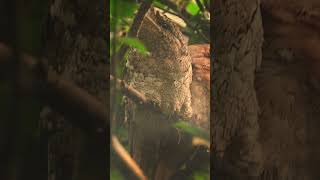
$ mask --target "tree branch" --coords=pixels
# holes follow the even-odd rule
[[[152,108],[157,111],[160,112],[161,112],[160,108],[161,107],[146,98],[144,95],[137,90],[130,86],[124,81],[119,79],[115,79],[111,74],[110,76],[110,80],[114,82],[114,80],[117,86],[118,86],[121,92],[127,96],[136,103],[147,107]]]
[[[43,72],[43,68],[41,68],[40,61],[32,56],[23,53],[20,57],[19,66],[24,67],[19,69],[18,73],[19,77],[20,93],[27,96],[30,95],[36,95],[44,104],[48,104],[51,108],[58,112],[63,114],[74,126],[78,127],[87,132],[94,133],[94,134],[106,132],[109,126],[108,113],[105,106],[93,96],[88,93],[71,82],[70,82],[53,72],[49,71]],[[13,55],[13,50],[4,44],[0,42],[0,77],[11,77],[13,73],[12,69],[16,68],[12,60]]]
[[[119,156],[130,169],[140,180],[147,180],[147,178],[144,174],[142,170],[139,166],[130,155],[119,141],[117,137],[116,136],[112,136],[112,145],[114,149]]]

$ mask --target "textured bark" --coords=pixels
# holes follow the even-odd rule
[[[69,0],[65,1],[59,0],[54,0],[50,6],[49,15],[47,22],[45,35],[46,53],[48,57],[50,70],[57,72],[67,79],[74,82],[79,86],[85,89],[91,94],[95,96],[108,108],[108,88],[107,75],[108,71],[107,60],[107,27],[105,23],[107,22],[107,7],[105,1]],[[85,179],[107,179],[107,153],[107,134],[102,135],[102,137],[91,136],[68,124],[63,117],[47,108],[45,108],[42,114],[44,121],[44,128],[48,129],[50,135],[48,141],[49,175],[48,179],[53,180],[74,179],[78,180]]]
[[[316,15],[318,11],[314,5],[315,1],[291,1],[289,6],[285,0],[277,3],[267,2],[272,4],[263,11],[263,17],[264,27],[266,34],[263,49],[263,58],[261,68],[256,77],[256,87],[261,113],[259,119],[259,123],[261,128],[260,139],[263,151],[263,172],[260,179],[272,180],[270,179],[288,180],[300,179],[307,180],[314,180],[319,179],[320,175],[317,168],[320,161],[319,135],[320,102],[319,89],[317,86],[319,79],[316,72],[319,72],[319,67],[317,63],[320,60],[317,55],[319,51],[315,49],[319,46],[318,35],[307,25],[312,23],[309,18],[310,13]],[[274,8],[283,9],[288,14],[282,18],[292,17],[291,22],[283,21],[279,21],[270,10],[270,6]],[[301,37],[302,34],[298,33],[303,27],[305,36]],[[298,12],[306,12],[302,13],[295,14]]]
[[[259,62],[261,55],[261,43],[262,35],[259,9],[254,17],[250,7],[257,7],[257,1],[226,2],[216,1],[213,24],[215,53],[214,76],[214,90],[213,97],[214,109],[213,122],[211,127],[213,131],[213,155],[215,163],[213,173],[222,179],[247,179],[254,174],[255,179],[268,180],[293,180],[297,179],[312,180],[319,179],[320,175],[317,169],[320,153],[318,135],[320,111],[319,80],[319,38],[318,22],[319,14],[319,3],[314,1],[281,0],[283,1],[262,1],[262,14],[264,37],[261,66]],[[249,158],[261,165],[246,163],[239,164]],[[241,124],[253,116],[251,123]],[[246,28],[241,30],[245,22],[250,22]],[[252,96],[243,96],[244,88],[246,93]],[[242,168],[247,168],[247,171],[239,172]],[[250,56],[251,52],[256,53],[255,57]],[[254,156],[256,152],[260,152],[260,156]],[[255,171],[256,167],[260,167],[260,171]],[[228,150],[235,152],[230,154]],[[240,85],[238,79],[242,80]],[[252,15],[242,15],[248,13]]]
[[[256,82],[257,93],[261,112],[259,119],[259,123],[261,128],[260,139],[263,151],[263,173],[261,179],[277,179],[281,180],[290,179],[299,179],[310,180],[319,178],[319,174],[316,169],[319,160],[319,150],[317,129],[319,129],[319,121],[320,113],[319,109],[320,105],[319,92],[311,85],[310,80],[308,65],[304,59],[285,47],[279,47],[274,44],[276,40],[272,38],[266,38],[263,52],[264,56],[262,63],[261,70],[257,73]]]
[[[212,151],[211,155],[214,164],[212,168],[214,178],[219,179],[230,179],[234,180],[247,179],[258,177],[261,171],[261,147],[258,141],[259,126],[258,123],[258,104],[254,85],[255,73],[261,61],[261,51],[263,39],[263,33],[259,3],[259,0],[246,0],[242,1],[234,0],[229,0],[225,1],[217,0],[212,3],[214,8],[213,15],[213,52],[214,56],[213,73],[212,105],[211,136]]]

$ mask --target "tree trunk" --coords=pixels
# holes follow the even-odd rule
[[[319,91],[313,82],[313,78],[317,79],[313,71],[313,67],[317,67],[312,60],[310,54],[306,56],[296,49],[297,45],[287,43],[283,41],[288,39],[283,37],[289,36],[289,33],[279,35],[273,30],[277,28],[286,28],[286,24],[279,21],[278,22],[270,16],[270,12],[263,11],[263,18],[265,34],[265,40],[263,48],[263,58],[260,71],[256,74],[256,87],[261,113],[259,117],[259,123],[261,128],[260,135],[260,141],[262,145],[263,153],[263,172],[260,179],[267,179],[292,180],[296,179],[311,180],[319,179],[320,175],[317,168],[320,161],[320,151],[318,138],[320,125],[319,121],[320,113],[320,102]],[[311,44],[305,44],[309,37],[301,37],[301,33],[293,35],[302,39],[298,45],[309,48]],[[303,9],[304,5],[299,5],[292,2],[290,7],[295,7],[296,10]],[[293,29],[299,30],[300,26],[292,26]],[[298,3],[308,3],[308,1],[295,1]],[[308,25],[302,25],[303,28]],[[311,12],[307,11],[306,15]],[[294,49],[289,48],[294,46]],[[276,22],[278,26],[275,26]]]
[[[213,106],[214,110],[214,120],[211,127],[213,131],[213,155],[215,163],[213,172],[221,179],[246,179],[250,176],[263,180],[293,180],[297,179],[312,180],[319,179],[320,175],[317,169],[320,151],[318,139],[320,124],[318,120],[320,116],[320,99],[317,84],[318,77],[316,72],[318,59],[313,59],[317,53],[312,45],[318,45],[317,41],[311,41],[309,37],[301,37],[298,42],[300,34],[291,32],[305,32],[313,32],[307,27],[301,27],[318,23],[310,21],[307,16],[315,12],[310,12],[295,14],[313,6],[305,5],[305,1],[292,1],[288,7],[285,0],[277,4],[278,1],[265,1],[264,8],[262,15],[264,35],[264,43],[262,49],[262,60],[260,68],[262,33],[259,6],[256,1],[229,1],[225,2],[215,1],[215,5],[213,27],[215,39],[213,41],[215,49],[214,80]],[[247,171],[238,172],[243,168],[247,168]],[[291,11],[273,11],[281,9]],[[257,166],[261,170],[255,171]],[[259,162],[259,165],[252,162]]]
[[[214,57],[213,72],[213,95],[212,105],[213,111],[211,127],[211,138],[212,150],[211,155],[214,165],[212,166],[214,179],[233,179],[231,180],[249,179],[258,177],[261,171],[261,147],[258,141],[259,126],[258,121],[258,102],[254,85],[255,73],[261,61],[263,36],[262,24],[259,4],[259,0],[246,0],[242,1],[234,0],[217,0],[213,2],[213,24],[212,28],[213,32],[213,53]]]
[[[261,69],[257,74],[256,79],[256,84],[257,92],[261,113],[259,117],[259,123],[261,128],[260,135],[260,141],[262,145],[263,153],[263,171],[261,179],[277,179],[281,180],[292,179],[314,180],[319,178],[319,174],[316,169],[319,160],[318,130],[320,126],[318,121],[319,117],[320,98],[316,89],[312,87],[308,74],[308,66],[305,61],[294,52],[284,47],[277,46],[275,38],[266,37],[263,52],[263,59]]]
[[[106,1],[96,0],[91,1],[87,0],[83,1],[67,0],[68,1],[56,0],[50,5],[49,14],[45,29],[45,34],[46,54],[49,60],[49,70],[57,72],[95,96],[105,104],[105,108],[108,108],[108,83],[107,76],[108,72],[107,57],[107,29],[106,22],[108,21],[107,16],[107,6]],[[44,120],[44,128],[48,129],[49,138],[48,136],[49,174],[48,180],[67,180],[108,179],[107,160],[108,151],[107,138],[106,133],[98,137],[86,133],[77,128],[72,126],[60,115],[52,111],[48,108],[44,108],[42,115]]]

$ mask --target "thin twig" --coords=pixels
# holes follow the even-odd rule
[[[119,156],[126,164],[132,171],[140,180],[147,180],[147,178],[144,174],[142,170],[139,166],[129,154],[119,141],[116,136],[112,135],[112,146],[115,151]]]
[[[210,12],[210,5],[209,4],[210,2],[206,0],[204,0],[204,5],[206,9],[206,10]]]
[[[200,0],[196,0],[196,2],[200,10],[200,11],[204,12],[205,11],[204,7],[201,2]]]
[[[144,104],[149,103],[146,97],[141,93],[132,87],[128,85],[122,80],[118,79],[115,79],[111,74],[110,76],[110,80],[112,81],[116,81],[116,84],[120,86],[121,89],[127,96],[140,104]]]

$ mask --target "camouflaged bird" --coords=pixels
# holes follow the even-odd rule
[[[148,177],[152,177],[157,180],[170,178],[179,168],[183,162],[187,160],[193,150],[191,139],[172,127],[174,122],[178,121],[170,116],[175,113],[186,119],[191,120],[190,123],[208,130],[209,128],[209,97],[201,97],[201,101],[196,101],[196,96],[209,96],[208,82],[208,78],[202,78],[203,73],[199,71],[201,62],[197,67],[189,53],[188,40],[181,32],[178,26],[170,21],[167,17],[161,14],[154,9],[150,9],[143,21],[138,37],[144,44],[149,51],[150,55],[142,55],[134,49],[131,49],[126,66],[126,80],[128,84],[143,94],[150,100],[157,104],[161,109],[161,114],[150,109],[143,108],[128,99],[126,101],[126,117],[129,124],[129,141],[131,154],[141,167]],[[202,110],[195,108],[194,102],[205,107]],[[195,88],[201,93],[192,93]],[[200,76],[197,78],[193,77],[196,74]],[[192,70],[198,69],[197,73]],[[208,66],[202,66],[208,69]]]

